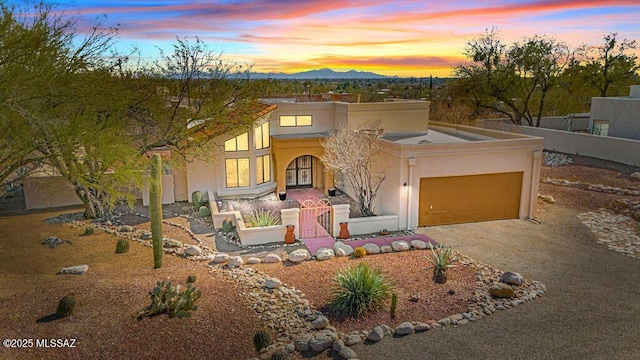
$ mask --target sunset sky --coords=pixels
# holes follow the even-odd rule
[[[574,47],[584,43],[599,44],[606,33],[617,32],[621,38],[640,40],[640,0],[548,0],[544,1],[494,0],[397,1],[375,0],[207,0],[175,1],[147,0],[115,1],[66,0],[58,2],[58,9],[90,19],[105,14],[106,24],[120,27],[118,49],[124,51],[134,46],[140,48],[144,57],[156,57],[160,48],[170,50],[176,38],[198,36],[230,61],[252,63],[256,71],[289,73],[326,67],[339,71],[353,69],[400,76],[447,76],[451,74],[451,67],[464,60],[463,52],[466,41],[491,27],[497,27],[506,43],[535,34],[551,36]]]

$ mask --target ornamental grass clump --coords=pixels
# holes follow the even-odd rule
[[[335,275],[333,280],[334,284],[331,294],[330,308],[337,313],[345,316],[354,317],[359,317],[369,312],[375,311],[383,307],[386,299],[390,296],[393,288],[391,284],[383,275],[380,269],[374,269],[367,263],[361,263],[355,267],[351,267],[341,270]]]
[[[451,267],[455,267],[454,263],[457,262],[457,258],[455,257],[452,248],[442,248],[431,249],[431,256],[424,257],[432,264],[433,270],[433,280],[437,283],[445,284],[447,280],[447,269]]]
[[[280,217],[275,213],[271,211],[264,209],[256,209],[244,217],[244,221],[249,224],[250,227],[264,227],[277,225],[280,221]]]

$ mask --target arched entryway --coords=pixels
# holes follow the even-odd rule
[[[294,159],[288,166],[286,170],[286,188],[298,188],[313,187],[313,175],[314,171],[313,164],[313,156],[309,155],[303,155]]]

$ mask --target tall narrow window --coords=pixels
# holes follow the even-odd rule
[[[269,122],[267,122],[255,128],[254,127],[255,148],[259,149],[270,148],[270,137]]]
[[[312,126],[312,115],[281,115],[280,118],[280,126],[283,127],[308,126]]]
[[[249,158],[234,158],[230,159],[226,159],[226,169],[225,167],[226,175],[226,186],[229,188],[242,187],[246,187],[250,186],[250,175]]]
[[[270,156],[268,153],[267,155],[256,157],[256,172],[257,184],[260,184],[268,182],[271,180],[270,175]]]
[[[248,132],[228,140],[224,144],[224,148],[226,152],[245,151],[249,150]]]

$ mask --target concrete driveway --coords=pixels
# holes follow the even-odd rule
[[[640,359],[640,261],[609,250],[604,245],[596,243],[594,235],[579,221],[574,210],[548,205],[539,212],[540,225],[524,220],[513,220],[422,228],[418,231],[479,261],[490,264],[502,270],[519,272],[526,278],[538,280],[546,285],[547,291],[543,297],[508,310],[496,313],[470,324],[456,327],[452,326],[398,338],[385,338],[377,344],[366,345],[360,344],[353,347],[360,359],[608,359]]]

